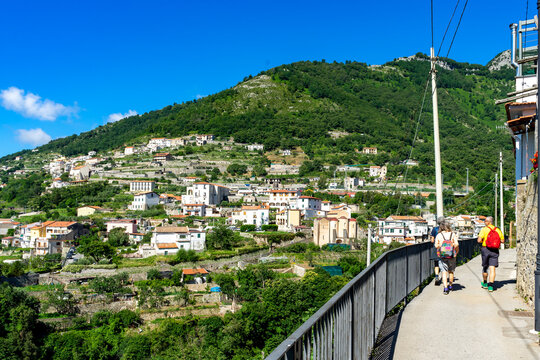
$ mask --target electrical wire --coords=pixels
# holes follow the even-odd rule
[[[448,210],[449,212],[453,212],[454,210],[458,209],[468,202],[472,199],[479,195],[484,189],[494,182],[495,178],[491,178],[490,182],[486,184],[483,188],[476,192],[475,190],[475,194],[471,196],[465,200],[461,203],[457,205],[453,208]]]
[[[420,110],[419,115],[417,120],[415,132],[408,158],[407,159],[405,163],[406,168],[403,180],[405,184],[407,180],[408,169],[409,169],[408,165],[407,165],[412,156],[412,151],[413,153],[415,143],[417,138],[420,121],[422,116],[425,103],[426,96],[429,84],[429,77],[426,83],[426,84],[422,101]],[[402,196],[402,192],[400,190],[400,197],[399,197],[397,213],[399,214],[399,212],[401,205]],[[396,188],[397,186],[397,181],[396,183]]]
[[[468,3],[468,0],[467,0],[463,8],[458,24],[455,31],[449,48],[446,57],[448,58],[450,52],[454,42],[456,36],[460,26],[462,19]]]
[[[445,40],[447,33],[452,22],[455,14],[460,2],[460,0],[458,0],[455,7],[449,22],[448,23],[439,48],[437,54],[437,58],[439,55]],[[432,48],[433,46],[433,39],[432,41]],[[433,28],[432,27],[432,32],[433,32]],[[432,22],[433,24],[433,20],[432,18]],[[433,34],[432,33],[432,38],[433,36]]]

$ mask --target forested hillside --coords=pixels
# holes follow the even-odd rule
[[[40,150],[60,152],[66,155],[84,154],[91,150],[102,151],[145,140],[151,136],[173,137],[196,133],[211,133],[221,137],[233,136],[236,142],[263,143],[266,150],[301,146],[309,157],[317,157],[329,163],[357,163],[363,159],[354,150],[367,146],[377,146],[383,153],[377,161],[398,164],[409,156],[430,66],[426,55],[418,54],[414,57],[396,60],[380,66],[371,66],[356,62],[337,63],[313,62],[301,62],[280,66],[261,73],[255,77],[250,76],[236,86],[205,98],[171,106],[102,126],[88,132],[56,140],[42,146]],[[503,150],[507,158],[511,157],[512,146],[506,133],[494,128],[505,119],[503,106],[495,106],[494,99],[504,97],[512,87],[513,71],[508,68],[491,72],[486,66],[455,62],[449,59],[442,59],[438,70],[439,104],[442,144],[443,171],[447,180],[456,179],[463,180],[465,166],[472,169],[472,180],[487,181],[495,169],[499,150]],[[419,161],[420,165],[411,170],[410,179],[431,177],[433,161],[431,99],[429,87],[412,158]],[[328,135],[331,130],[340,130],[345,135],[336,139]]]

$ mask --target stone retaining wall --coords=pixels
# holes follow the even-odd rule
[[[535,292],[534,283],[534,272],[536,268],[537,242],[537,185],[532,175],[528,181],[518,181],[517,188],[516,219],[517,243],[517,289],[520,295],[533,306]]]

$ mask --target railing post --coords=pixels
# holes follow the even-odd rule
[[[353,360],[354,358],[354,329],[355,331],[354,325],[355,321],[354,320],[354,286],[352,286],[350,290],[350,304],[351,312],[350,321],[351,329],[350,334],[351,338],[350,341],[351,341],[350,358],[348,359]]]
[[[409,280],[409,246],[406,246],[405,249],[406,266],[405,281],[405,295],[404,304],[407,305],[408,290]]]

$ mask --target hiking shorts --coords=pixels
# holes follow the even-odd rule
[[[441,271],[446,272],[455,272],[457,260],[456,257],[452,257],[454,258],[441,258],[439,261],[439,267]]]
[[[498,266],[499,250],[497,249],[490,249],[484,246],[483,246],[481,250],[482,266],[484,274],[485,273],[487,273],[489,266],[499,267]]]

